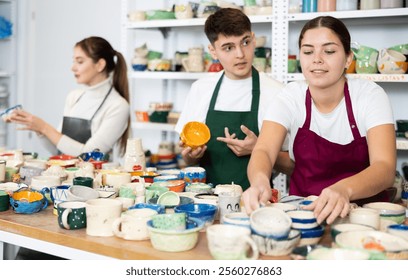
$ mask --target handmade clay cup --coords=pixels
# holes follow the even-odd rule
[[[93,178],[89,177],[86,177],[80,176],[78,177],[74,177],[73,180],[73,185],[80,185],[93,188]]]
[[[93,236],[113,236],[114,234],[112,228],[113,223],[116,219],[120,217],[122,210],[122,203],[115,199],[91,199],[86,202],[86,217],[87,221],[86,234]]]
[[[145,240],[149,239],[149,233],[147,227],[147,223],[153,216],[158,214],[155,210],[145,208],[141,209],[136,209],[130,210],[123,212],[121,216],[114,221],[112,226],[114,234],[118,237],[128,240]]]
[[[64,229],[80,229],[86,227],[86,203],[77,201],[66,201],[60,203],[57,205],[58,221],[59,226]]]
[[[209,251],[214,259],[219,260],[234,260],[257,259],[259,256],[259,252],[257,246],[251,237],[251,230],[247,228],[230,225],[220,224],[209,225],[206,231]]]
[[[186,229],[186,213],[181,213],[159,214],[152,217],[152,224],[154,228],[166,230],[172,230],[181,231]]]

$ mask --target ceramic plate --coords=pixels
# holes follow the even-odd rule
[[[374,231],[355,231],[343,232],[337,235],[335,240],[338,245],[343,248],[368,249],[375,249],[378,251],[393,252],[408,251],[408,242],[400,237],[391,235],[391,234],[383,232],[372,230]]]

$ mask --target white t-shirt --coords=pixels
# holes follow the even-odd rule
[[[185,124],[191,121],[205,122],[210,103],[215,87],[223,72],[222,71],[213,75],[195,81],[192,85],[179,119],[175,128],[179,135]],[[214,109],[221,111],[250,111],[252,98],[252,77],[241,80],[232,80],[224,75]],[[276,94],[283,88],[283,84],[273,79],[261,72],[259,73],[260,83],[260,97],[258,113],[258,128],[261,129],[263,119],[268,105]]]
[[[348,86],[354,115],[361,137],[366,136],[369,129],[382,124],[394,124],[392,109],[388,97],[384,90],[374,82],[362,79],[348,79]],[[289,137],[289,155],[294,161],[293,148],[293,143],[296,135],[299,128],[303,126],[306,116],[305,96],[308,86],[305,81],[291,82],[280,92],[274,102],[271,103],[264,119],[276,122],[287,128]],[[349,144],[353,139],[346,111],[345,99],[343,98],[336,108],[332,112],[325,114],[318,111],[312,100],[312,112],[310,129],[322,137],[332,142],[340,144]]]

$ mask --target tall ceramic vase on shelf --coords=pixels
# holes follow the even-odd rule
[[[146,161],[144,151],[142,146],[142,142],[140,138],[132,138],[127,140],[126,150],[124,158],[124,170],[128,172],[138,171],[141,170],[145,170],[146,166]]]

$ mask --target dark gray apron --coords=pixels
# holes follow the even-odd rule
[[[102,102],[89,120],[80,118],[70,117],[64,116],[63,121],[62,130],[62,134],[66,135],[71,138],[83,144],[84,144],[91,138],[92,134],[91,129],[92,121],[96,114],[102,106],[109,95],[111,91],[113,86],[112,85],[108,92],[104,98]],[[75,104],[82,98],[82,94],[78,99]]]

